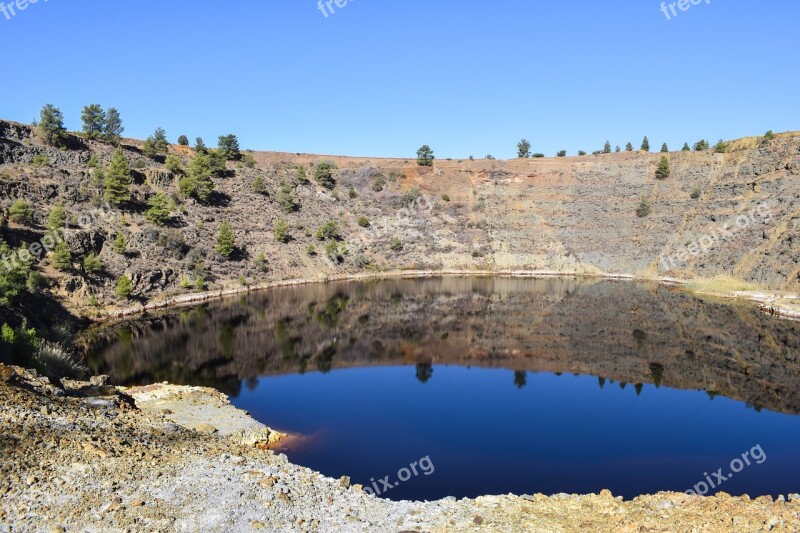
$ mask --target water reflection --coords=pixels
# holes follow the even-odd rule
[[[530,373],[543,372],[599,376],[598,387],[632,384],[640,395],[644,383],[673,388],[707,390],[711,400],[718,394],[747,402],[753,408],[800,414],[800,335],[797,324],[762,314],[750,306],[700,300],[673,288],[649,284],[567,279],[530,280],[495,278],[448,278],[440,279],[331,284],[284,288],[146,318],[88,332],[83,340],[92,371],[109,374],[116,383],[128,385],[165,381],[215,387],[235,397],[241,393],[241,387],[256,388],[257,377],[370,366],[412,366],[418,381],[426,385],[436,380],[435,364],[509,369],[509,387],[526,388]]]

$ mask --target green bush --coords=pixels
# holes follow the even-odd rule
[[[125,254],[127,247],[127,241],[122,231],[118,232],[113,244],[113,250],[118,254]]]
[[[104,267],[102,260],[98,257],[93,252],[89,252],[83,259],[83,267],[86,272],[92,274],[96,274],[102,271]]]
[[[446,202],[450,202],[450,198],[449,195],[445,194],[444,193],[441,197],[442,201]]]
[[[689,142],[683,144],[682,151],[690,151],[691,149],[688,143]]]
[[[251,188],[254,193],[259,194],[265,194],[267,191],[266,184],[264,180],[261,176],[257,176],[251,183]]]
[[[146,157],[153,158],[160,154],[167,154],[169,146],[165,131],[159,127],[156,131],[145,140],[142,150],[142,152]]]
[[[719,140],[717,144],[714,147],[715,154],[716,153],[726,153],[729,151],[730,145],[729,143],[722,141],[724,140]]]
[[[530,157],[531,144],[527,139],[523,139],[517,144],[518,152],[518,158],[526,158]]]
[[[309,243],[306,249],[308,255],[312,257],[316,256],[317,254],[314,244]]]
[[[690,196],[693,199],[697,199],[701,196],[702,190],[698,187],[696,187],[692,189]]]
[[[586,154],[587,153],[583,150],[579,150],[578,152],[578,156],[585,156]]]
[[[333,262],[337,264],[343,262],[344,258],[348,253],[348,251],[344,243],[340,243],[335,241],[331,241],[326,244],[325,250],[326,256]]]
[[[336,181],[333,176],[333,172],[337,167],[331,162],[322,162],[317,164],[314,171],[314,177],[318,184],[328,189],[332,189],[336,186]]]
[[[638,206],[636,210],[636,215],[640,218],[647,217],[651,213],[652,209],[652,205],[647,197],[642,197]]]
[[[660,180],[666,179],[670,176],[671,170],[669,160],[666,156],[662,156],[657,166],[656,173],[656,178]]]
[[[544,158],[545,156],[545,154],[541,153],[534,153],[532,157],[535,158]]]
[[[361,215],[358,219],[358,225],[363,228],[366,228],[370,226],[370,223],[367,217],[363,215]]]
[[[65,210],[63,206],[58,205],[53,207],[50,211],[48,215],[48,229],[53,230],[57,230],[66,227],[66,214]]]
[[[127,275],[123,274],[117,281],[115,290],[117,295],[122,298],[129,299],[132,293],[133,287],[132,283],[130,279]]]
[[[567,151],[565,150],[560,150],[557,154],[556,153],[557,157],[566,157],[567,153]]]
[[[42,154],[38,154],[33,157],[32,164],[36,167],[44,167],[49,165],[49,159],[46,155]]]
[[[702,139],[694,144],[693,149],[696,151],[701,151],[708,150],[710,146],[709,142],[706,140]]]
[[[274,225],[274,234],[277,241],[280,242],[285,243],[289,241],[288,226],[287,222],[281,218],[280,220],[276,221]]]
[[[131,197],[129,186],[131,182],[131,173],[128,159],[125,156],[121,149],[117,149],[114,154],[110,165],[106,173],[103,184],[105,200],[113,205],[118,206],[125,202],[129,201]]]
[[[222,221],[217,237],[216,251],[225,259],[230,259],[235,249],[235,240],[231,225],[228,221]]]
[[[71,268],[72,260],[72,256],[70,250],[65,241],[60,241],[56,246],[50,256],[51,263],[56,270],[67,271]]]
[[[334,221],[328,221],[321,227],[320,227],[316,233],[316,238],[319,240],[339,240],[341,237],[339,231],[338,224]]]
[[[218,150],[223,157],[228,160],[238,160],[241,156],[238,138],[232,134],[219,136],[218,141]]]
[[[165,166],[168,170],[174,174],[182,173],[183,172],[181,160],[176,154],[171,154],[166,157]]]
[[[282,180],[279,185],[279,189],[276,201],[287,214],[297,210],[297,205],[293,197],[291,186]]]
[[[145,218],[149,221],[159,226],[163,226],[167,224],[170,218],[170,205],[168,197],[165,193],[157,193],[148,200],[148,204],[149,208],[145,211]]]
[[[390,247],[391,250],[397,252],[401,251],[403,249],[403,245],[400,239],[395,237],[391,240]]]
[[[177,141],[179,146],[189,146],[189,140],[187,136],[185,135],[180,135]]]
[[[12,221],[29,226],[33,224],[33,212],[28,202],[23,199],[16,199],[11,205],[9,209],[9,215]]]

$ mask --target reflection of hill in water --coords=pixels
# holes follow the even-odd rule
[[[109,374],[120,385],[164,381],[212,386],[236,395],[241,382],[258,376],[363,366],[418,364],[418,378],[430,378],[427,364],[450,364],[508,368],[515,371],[546,371],[595,375],[625,383],[659,383],[681,389],[704,389],[776,411],[800,413],[800,335],[797,324],[764,315],[750,306],[702,301],[673,288],[655,285],[558,279],[532,280],[494,278],[440,279],[319,285],[285,288],[139,320],[88,334],[91,370]],[[517,372],[515,379],[521,386],[525,374]]]

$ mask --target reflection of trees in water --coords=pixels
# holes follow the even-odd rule
[[[431,363],[416,363],[416,377],[420,382],[424,384],[428,382],[432,378],[433,372],[433,367]]]
[[[413,365],[421,383],[431,380],[433,364],[506,368],[514,372],[513,386],[523,388],[529,371],[596,375],[601,388],[610,382],[633,383],[640,394],[644,383],[708,390],[768,408],[800,412],[800,364],[795,357],[800,350],[800,335],[795,324],[779,321],[748,308],[707,303],[674,290],[634,284],[564,280],[452,279],[317,285],[270,290],[241,299],[215,302],[93,331],[85,337],[91,370],[111,375],[116,384],[138,384],[164,381],[217,387],[230,394],[244,380],[260,376],[372,365]]]

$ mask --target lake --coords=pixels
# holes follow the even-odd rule
[[[435,499],[448,496],[473,497],[484,494],[591,493],[606,488],[627,498],[662,490],[761,495],[800,492],[800,324],[765,315],[749,304],[701,299],[665,285],[577,279],[453,278],[322,284],[281,288],[148,316],[88,332],[84,338],[90,370],[110,375],[116,385],[143,385],[161,381],[214,387],[228,394],[235,405],[271,427],[292,434],[284,450],[292,461],[336,478],[345,475],[381,497],[396,499]]]

